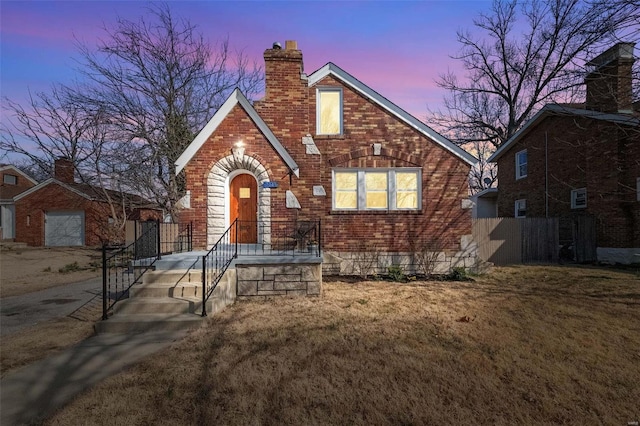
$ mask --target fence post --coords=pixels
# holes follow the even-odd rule
[[[202,312],[201,316],[204,317],[208,316],[207,315],[206,308],[206,287],[207,277],[206,270],[207,272],[206,264],[206,260],[207,256],[205,255],[203,256],[202,257]]]
[[[102,316],[102,320],[107,320],[107,300],[108,296],[107,291],[107,268],[106,249],[106,245],[102,245],[102,296],[103,300],[102,307],[103,312]]]
[[[192,247],[193,229],[193,221],[190,221],[189,225],[188,236],[188,251],[192,251]]]
[[[318,250],[317,254],[319,258],[320,257],[322,252],[322,240],[321,223],[321,219],[318,219]]]
[[[160,221],[158,218],[156,221],[156,227],[157,249],[157,260],[161,259],[161,238],[160,225]]]

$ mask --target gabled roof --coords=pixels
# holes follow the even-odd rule
[[[62,182],[53,178],[51,178],[23,192],[15,197],[14,198],[15,201],[19,200],[52,184],[56,184],[70,191],[75,193],[80,196],[89,200],[93,199],[88,195],[83,192],[73,188],[68,184]]]
[[[17,195],[25,191],[25,186],[21,184],[19,185],[8,185],[0,184],[0,200],[4,200],[5,204],[10,199],[12,203],[13,198]],[[34,185],[38,185],[38,182],[18,168],[12,165],[8,164],[0,164],[0,172],[4,173],[9,172],[10,174],[19,175],[25,180],[29,182]]]
[[[290,170],[297,176],[299,176],[299,167],[287,151],[267,125],[258,114],[248,100],[237,87],[186,149],[175,162],[177,175],[189,162],[231,111],[235,105],[239,104],[245,111],[285,163]]]
[[[330,75],[336,78],[381,107],[399,119],[429,138],[433,140],[438,144],[464,161],[471,165],[477,162],[476,158],[424,123],[387,99],[333,63],[329,62],[321,68],[314,72],[308,76],[308,85],[312,86],[316,84],[324,78]]]
[[[107,202],[104,192],[106,191],[108,195],[114,202],[119,203],[124,200],[130,208],[147,208],[160,210],[149,201],[135,194],[125,193],[108,189],[103,189],[92,185],[75,183],[66,183],[56,179],[51,178],[23,192],[14,198],[15,201],[33,193],[41,190],[49,185],[56,184],[90,201]]]
[[[12,165],[8,164],[0,164],[0,172],[5,172],[10,170],[16,173],[17,173],[35,185],[39,184],[38,183],[37,181],[18,168]]]
[[[630,126],[640,126],[640,119],[628,114],[606,113],[559,104],[547,104],[534,115],[530,120],[509,139],[498,148],[487,160],[489,162],[495,162],[521,138],[524,136],[545,118],[549,116],[573,116],[605,121]]]

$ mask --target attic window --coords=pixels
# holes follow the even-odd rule
[[[335,135],[342,134],[342,88],[319,88],[317,91],[317,124],[316,133],[320,135]]]
[[[523,150],[516,153],[515,157],[515,161],[516,179],[520,179],[527,176],[527,150]]]
[[[3,177],[3,182],[8,185],[17,185],[17,176],[8,174],[5,174]]]
[[[574,209],[582,208],[586,208],[587,204],[587,192],[586,188],[576,189],[571,191],[571,208]]]

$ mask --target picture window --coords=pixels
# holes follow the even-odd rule
[[[333,171],[333,210],[383,211],[395,210],[419,210],[421,206],[421,169],[404,168],[384,169],[377,169],[337,169]]]

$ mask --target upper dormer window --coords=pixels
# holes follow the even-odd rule
[[[320,135],[333,135],[342,134],[342,88],[319,88],[317,91],[317,126],[316,133]]]
[[[520,179],[527,176],[527,150],[523,150],[516,153],[515,160],[516,179]]]
[[[9,185],[17,185],[17,176],[8,174],[4,174],[3,179],[3,183]]]

